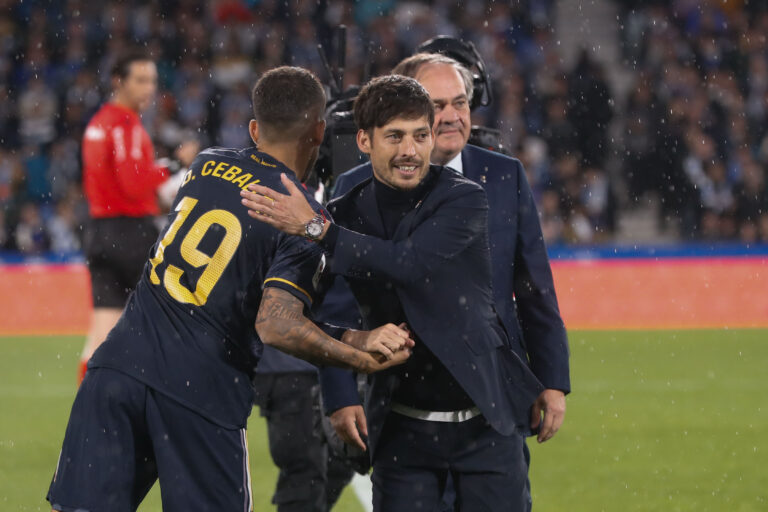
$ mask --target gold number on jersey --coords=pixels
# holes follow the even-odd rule
[[[218,281],[235,252],[241,240],[242,230],[240,223],[235,215],[225,210],[218,209],[207,212],[199,217],[181,242],[180,253],[185,262],[195,268],[206,266],[197,283],[194,291],[189,290],[180,280],[185,271],[175,265],[169,264],[164,273],[163,284],[171,297],[180,302],[201,306],[205,304],[211,291]],[[165,248],[173,242],[178,231],[198,201],[189,197],[184,197],[179,203],[176,209],[178,213],[176,217],[158,246],[155,256],[151,260],[150,282],[158,286],[160,281],[155,268],[163,261]],[[208,256],[197,248],[208,231],[215,223],[225,229],[224,237],[212,256]]]
[[[164,252],[166,247],[173,242],[177,233],[181,226],[185,221],[187,217],[198,201],[190,197],[184,197],[177,205],[176,210],[178,213],[161,241],[158,245],[155,255],[150,260],[151,265],[150,276],[150,281],[156,285],[160,284],[160,280],[157,275],[156,268],[164,259]]]

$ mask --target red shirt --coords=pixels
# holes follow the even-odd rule
[[[163,167],[156,165],[153,145],[136,112],[113,103],[106,103],[93,117],[85,130],[82,147],[84,188],[92,217],[99,218],[125,216],[136,217],[155,215],[159,213],[156,197],[156,188],[168,178],[168,171]]]

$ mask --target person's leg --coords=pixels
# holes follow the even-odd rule
[[[445,456],[446,448],[446,428],[451,428],[443,424],[412,419],[391,412],[387,419],[375,453],[372,478],[373,490],[373,512],[397,512],[405,510],[412,511],[439,512],[448,472],[448,464]]]
[[[324,415],[324,410],[319,385],[313,388],[314,400],[317,413],[317,419],[327,454],[326,475],[326,484],[325,489],[327,510],[331,510],[339,498],[344,489],[350,482],[355,472],[368,475],[370,468],[370,461],[369,454],[358,449],[352,452],[359,456],[350,457],[349,451],[351,447],[339,438],[332,425],[329,417]]]
[[[101,343],[105,340],[107,336],[119,319],[127,296],[121,283],[121,278],[115,267],[115,262],[110,260],[108,252],[101,246],[107,241],[100,239],[100,230],[92,235],[95,240],[87,241],[86,250],[88,267],[90,274],[93,309],[85,342],[81,355],[78,376],[80,383],[85,375],[87,362]]]
[[[350,482],[354,474],[354,471],[348,462],[342,457],[328,450],[329,452],[327,463],[327,470],[326,474],[327,478],[325,491],[326,497],[327,510],[331,510],[339,498],[343,490]]]
[[[122,308],[96,307],[93,311],[91,317],[84,347],[81,356],[81,370],[80,379],[81,381],[85,373],[85,365],[98,347],[106,338],[121,316]]]
[[[462,512],[489,512],[501,510],[512,512],[527,512],[531,510],[531,500],[527,475],[528,465],[525,453],[525,439],[519,435],[503,436],[494,430],[480,417],[461,424],[462,433],[454,448],[454,458],[451,464],[451,470],[456,490],[456,510]]]
[[[228,429],[216,424],[159,392],[150,389],[147,401],[147,423],[153,445],[159,479],[163,510],[170,512],[192,511],[219,512],[251,512],[253,508],[246,429]]]
[[[144,421],[145,385],[119,372],[98,367],[90,372],[81,385],[74,402],[60,455],[47,497],[53,509],[65,512],[85,510],[135,511],[157,478],[155,462]]]
[[[317,377],[315,373],[296,372],[269,375],[267,379],[257,376],[256,385],[258,394],[267,394],[257,400],[266,419],[270,453],[279,472],[275,493],[272,500],[279,512],[323,512],[328,510],[326,501],[327,463],[328,453],[321,427],[319,405],[317,399]]]

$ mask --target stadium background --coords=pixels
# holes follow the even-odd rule
[[[570,332],[574,387],[564,428],[552,442],[533,448],[533,492],[537,510],[768,510],[766,364],[768,360],[768,194],[765,176],[768,159],[768,14],[760,2],[678,0],[673,2],[549,1],[511,2],[277,1],[264,0],[96,2],[0,0],[0,376],[0,510],[45,510],[44,493],[52,473],[75,388],[76,362],[91,305],[80,248],[85,211],[80,182],[79,143],[83,128],[108,91],[108,68],[117,53],[133,44],[145,45],[157,59],[162,83],[156,104],[143,118],[162,157],[191,131],[206,145],[244,146],[250,109],[249,87],[260,72],[285,62],[310,68],[326,79],[315,48],[340,22],[350,27],[345,84],[358,83],[367,63],[374,75],[385,72],[421,42],[437,34],[451,34],[475,42],[493,77],[495,104],[472,114],[475,123],[500,128],[505,146],[525,164],[540,210],[564,317]],[[275,477],[258,415],[251,420],[250,433],[257,510],[265,510]],[[337,510],[361,510],[350,491]],[[156,491],[141,510],[160,509]]]

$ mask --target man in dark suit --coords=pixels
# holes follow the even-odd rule
[[[453,59],[434,54],[417,54],[402,61],[392,72],[416,78],[425,88],[437,107],[434,128],[436,138],[431,157],[432,162],[453,168],[486,189],[489,205],[489,229],[494,297],[497,310],[517,354],[530,365],[533,372],[546,388],[538,398],[532,412],[531,427],[538,430],[538,442],[544,442],[555,434],[563,422],[565,410],[565,394],[570,391],[567,337],[560,315],[536,206],[521,163],[517,160],[467,144],[471,124],[469,106],[472,98],[473,84],[470,72]],[[365,448],[359,432],[367,433],[366,419],[356,391],[354,375],[346,371],[328,368],[321,371],[321,380],[325,408],[341,438]],[[327,319],[335,316],[337,311],[350,310],[350,296],[338,278],[333,289],[327,295],[323,306]],[[338,176],[333,195],[339,197],[372,174],[371,164],[365,164]]]
[[[355,103],[358,147],[371,157],[373,175],[328,206],[335,222],[316,215],[300,192],[288,179],[284,180],[289,196],[255,184],[242,194],[251,215],[287,233],[315,239],[327,253],[330,272],[345,277],[359,305],[364,326],[407,322],[416,342],[410,362],[399,371],[390,371],[368,380],[365,409],[370,419],[370,452],[373,465],[374,510],[393,511],[437,508],[449,473],[457,490],[457,506],[462,510],[525,510],[529,507],[523,433],[529,429],[530,410],[544,388],[516,352],[493,303],[490,253],[488,243],[488,203],[483,188],[449,168],[428,165],[433,143],[434,108],[427,93],[414,79],[398,76],[377,78],[363,88]]]

